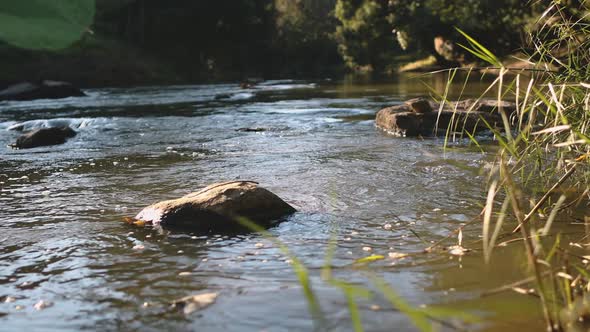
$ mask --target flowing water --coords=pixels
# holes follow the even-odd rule
[[[478,215],[484,198],[485,167],[490,158],[467,144],[453,144],[445,151],[443,139],[412,139],[387,136],[373,126],[375,111],[425,93],[425,82],[438,92],[444,91],[444,78],[431,77],[378,83],[346,81],[269,81],[247,90],[228,84],[87,90],[89,97],[0,103],[0,229],[0,305],[0,330],[46,331],[111,330],[241,331],[352,330],[347,301],[341,290],[323,281],[320,275],[327,252],[334,248],[332,270],[334,277],[373,290],[372,274],[382,278],[412,306],[442,306],[480,318],[475,324],[448,318],[437,326],[452,330],[449,324],[483,330],[537,330],[544,327],[536,298],[505,293],[482,297],[483,292],[527,276],[521,243],[498,249],[490,266],[483,263],[478,226],[466,229],[462,242],[473,250],[460,258],[444,252],[412,255],[403,259],[388,258],[389,253],[416,253]],[[258,234],[198,234],[133,227],[121,221],[154,202],[185,195],[211,183],[237,179],[255,180],[296,207],[299,211],[268,231],[307,266],[314,291],[319,300],[324,318],[323,325],[313,320],[290,259],[274,243]],[[364,329],[371,331],[416,330],[410,319],[390,305],[379,291],[370,298],[357,298]],[[9,128],[20,125],[27,129],[63,124],[70,125],[80,133],[64,145],[23,150],[4,148],[20,135]],[[169,309],[169,301],[199,292],[218,292],[217,302],[202,311],[187,315]],[[369,271],[351,263],[374,253],[387,258],[370,264]],[[476,81],[468,84],[465,95],[476,95],[487,83]],[[33,305],[41,300],[54,304],[43,310],[36,310]],[[264,128],[258,132],[237,131],[241,128]],[[463,88],[457,84],[452,90],[455,95]]]

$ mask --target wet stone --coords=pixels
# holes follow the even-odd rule
[[[172,228],[181,228],[202,231],[214,230],[219,231],[233,230],[245,228],[238,222],[238,218],[244,218],[264,227],[270,226],[280,218],[296,211],[293,207],[271,192],[259,186],[256,182],[248,181],[235,181],[231,182],[218,183],[208,186],[201,190],[176,199],[164,201],[148,206],[135,216],[135,220],[139,220],[151,225]]]
[[[61,144],[65,143],[67,139],[76,136],[77,132],[67,126],[65,127],[42,128],[28,132],[19,137],[11,147],[19,149],[24,149]]]
[[[516,111],[516,105],[512,103],[487,99],[477,100],[470,99],[447,105],[440,111],[434,111],[434,104],[424,98],[417,98],[408,101],[404,104],[385,108],[377,112],[375,123],[377,127],[391,134],[410,137],[421,136],[433,136],[444,135],[448,132],[464,132],[475,133],[490,129],[486,123],[495,128],[500,128],[502,124],[501,112],[505,113],[508,117]]]
[[[423,113],[432,112],[433,108],[431,104],[426,98],[421,97],[412,99],[406,101],[405,104],[410,107],[413,112],[418,113]]]

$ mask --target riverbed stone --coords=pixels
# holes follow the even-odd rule
[[[15,101],[22,101],[40,99],[58,99],[72,97],[76,97],[87,96],[84,92],[69,83],[65,82],[46,80],[34,83],[32,82],[24,82],[12,85],[3,90],[0,91],[0,101],[14,100]]]
[[[510,102],[487,99],[476,100],[472,99],[463,100],[455,103],[446,104],[442,110],[435,110],[433,103],[423,98],[417,98],[400,105],[384,108],[377,113],[375,123],[377,127],[391,134],[410,137],[414,136],[431,136],[444,135],[448,132],[463,132],[476,133],[489,129],[487,123],[493,127],[500,127],[502,123],[501,113],[507,114],[508,119],[516,110],[516,105]],[[429,111],[426,105],[430,107]]]
[[[62,127],[42,128],[27,132],[19,137],[17,139],[15,143],[10,146],[17,149],[26,149],[44,146],[56,145],[65,143],[67,139],[76,136],[76,132],[68,126]]]
[[[271,192],[259,186],[255,181],[232,181],[212,184],[200,190],[177,199],[168,200],[153,204],[145,208],[135,216],[136,220],[157,226],[168,227],[176,227],[199,230],[216,230],[220,231],[242,228],[236,218],[245,218],[256,223],[261,226],[266,227],[272,225],[277,219],[297,211],[293,207]]]

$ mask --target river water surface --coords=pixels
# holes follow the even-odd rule
[[[0,331],[71,331],[84,330],[269,331],[352,330],[347,301],[341,290],[322,280],[320,273],[333,242],[333,277],[373,290],[372,275],[382,278],[406,301],[417,307],[441,306],[478,317],[474,324],[451,318],[435,325],[446,331],[456,326],[468,329],[537,331],[544,326],[536,298],[505,293],[482,297],[483,292],[527,276],[521,243],[498,249],[490,266],[483,263],[478,227],[467,228],[463,235],[464,245],[474,250],[461,257],[444,252],[415,255],[401,259],[389,258],[388,254],[418,252],[479,214],[484,197],[485,167],[490,158],[464,142],[443,149],[444,140],[389,137],[375,128],[373,121],[375,111],[428,91],[422,80],[442,93],[444,81],[432,77],[379,83],[340,81],[268,81],[246,91],[230,84],[87,90],[88,97],[46,101],[0,103],[0,301]],[[299,211],[268,231],[308,267],[312,286],[322,308],[324,323],[313,320],[290,259],[274,243],[258,234],[198,234],[131,227],[121,221],[154,202],[179,197],[209,184],[233,179],[255,180],[296,207]],[[416,330],[410,319],[396,310],[378,291],[370,299],[359,297],[357,302],[364,328],[369,331]],[[20,135],[9,127],[20,124],[26,129],[68,124],[80,133],[64,145],[23,150],[5,148]],[[168,310],[169,301],[199,292],[219,292],[218,300],[205,310],[188,315]],[[357,259],[375,254],[387,257],[369,265],[369,272],[351,263]],[[465,95],[475,95],[484,89],[485,81],[469,84]],[[36,310],[33,305],[41,300],[54,304],[43,310]],[[259,132],[236,131],[241,128],[265,128]]]

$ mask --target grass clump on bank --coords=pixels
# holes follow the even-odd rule
[[[499,62],[492,52],[465,34],[468,44],[465,48],[474,55],[496,67],[498,76],[486,93],[493,91],[498,100],[514,100],[518,110],[513,114],[503,114],[503,129],[490,128],[501,148],[489,173],[488,192],[481,218],[483,251],[486,261],[491,260],[499,239],[517,236],[522,242],[531,276],[525,284],[531,288],[511,287],[517,292],[538,298],[547,329],[551,331],[584,331],[590,329],[590,273],[588,269],[589,256],[583,254],[590,235],[582,232],[569,244],[561,242],[559,234],[550,244],[544,240],[550,233],[556,221],[576,222],[588,226],[590,218],[587,214],[590,197],[590,51],[589,9],[583,4],[573,9],[553,0],[537,22],[542,28],[530,36],[531,50],[528,61],[539,64],[547,64],[559,70],[529,71],[514,73]],[[572,19],[571,11],[582,13],[578,19]],[[476,143],[474,137],[467,135]]]

